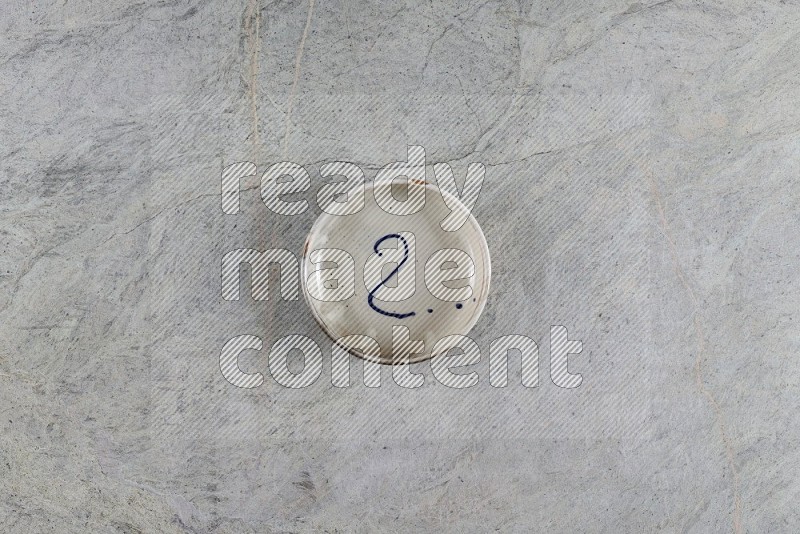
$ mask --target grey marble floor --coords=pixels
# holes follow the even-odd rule
[[[0,524],[3,532],[487,532],[797,532],[800,527],[800,315],[800,184],[800,4],[790,1],[609,1],[427,2],[119,0],[14,0],[0,4]],[[356,372],[349,388],[331,387],[330,344],[302,300],[224,301],[220,292],[222,255],[237,248],[285,248],[298,256],[319,210],[320,165],[337,160],[357,163],[371,180],[381,166],[404,159],[411,144],[425,146],[427,164],[449,163],[461,182],[469,163],[484,163],[487,175],[474,212],[492,253],[492,292],[473,336],[482,352],[477,386],[459,391],[436,383],[428,362],[413,366],[426,380],[418,390],[399,387],[385,367],[380,388],[367,388]],[[269,375],[268,350],[279,336],[302,333],[320,345],[325,359],[321,378],[305,389],[284,389]],[[286,160],[302,164],[312,176],[306,212],[277,217],[259,199],[259,176],[269,165]],[[506,334],[527,335],[540,346],[540,384],[524,388],[512,357],[507,388],[489,385],[490,341]],[[259,388],[241,389],[227,383],[218,366],[222,346],[236,335],[258,336],[265,348],[241,354],[239,365],[266,378]],[[563,325],[584,350],[569,357],[569,370],[582,376],[580,387],[562,390],[550,378],[550,325]],[[253,161],[259,175],[243,179],[239,214],[222,213],[220,183],[227,164]]]

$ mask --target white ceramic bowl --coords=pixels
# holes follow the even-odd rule
[[[491,273],[490,256],[485,237],[476,220],[457,199],[429,183],[421,182],[425,195],[425,206],[414,214],[394,215],[383,210],[375,200],[376,186],[371,182],[347,195],[364,195],[363,209],[351,215],[321,214],[312,227],[305,244],[301,265],[303,293],[315,319],[333,340],[355,335],[370,336],[380,345],[380,355],[351,346],[346,347],[349,352],[380,363],[418,362],[446,352],[452,345],[440,344],[438,350],[433,350],[438,341],[448,336],[467,335],[478,320],[488,297]],[[470,262],[464,255],[453,250],[463,251],[471,258],[474,268],[472,275],[453,282],[441,282],[442,266],[455,268],[447,259],[457,259],[461,267],[449,273],[467,274]],[[424,341],[424,351],[418,353],[412,343],[393,343],[393,326],[406,326],[411,340]],[[451,212],[460,210],[465,222],[457,231],[444,231],[441,223]],[[349,261],[348,254],[354,262],[354,281],[341,270]],[[319,263],[325,258],[339,260],[334,263]],[[428,284],[436,288],[437,297],[429,291]],[[393,294],[403,300],[390,301]],[[436,254],[430,265],[426,265],[432,255]],[[338,265],[339,271],[327,269]],[[345,251],[346,255],[329,249]]]

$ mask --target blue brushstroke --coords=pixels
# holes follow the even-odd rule
[[[374,293],[397,273],[402,266],[406,263],[409,255],[409,248],[405,239],[399,234],[388,234],[379,239],[374,245],[374,250],[380,257],[383,254],[378,250],[378,246],[385,241],[389,239],[396,238],[404,245],[405,250],[403,259],[398,264],[396,268],[371,291],[369,292],[368,303],[373,310],[383,315],[399,319],[415,316],[415,312],[405,313],[405,314],[386,311],[379,308],[375,305],[373,301],[375,297]]]

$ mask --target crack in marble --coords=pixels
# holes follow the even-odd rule
[[[676,244],[664,211],[662,197],[657,184],[651,173],[647,172],[651,186],[652,194],[658,210],[661,228],[668,243],[674,263],[674,269],[694,308],[693,319],[693,324],[698,345],[694,365],[694,372],[697,387],[699,391],[708,401],[714,412],[717,424],[719,428],[722,442],[725,450],[728,467],[732,474],[732,489],[734,502],[733,517],[733,531],[737,534],[743,533],[742,522],[742,504],[739,474],[735,464],[735,453],[728,433],[722,408],[713,393],[704,382],[703,375],[703,360],[706,350],[706,342],[701,319],[701,307],[694,292],[680,263]]]
[[[282,146],[282,153],[285,160],[287,154],[288,140],[290,135],[292,114],[300,76],[302,59],[305,45],[310,29],[315,2],[315,0],[309,0],[306,22],[300,42],[297,48],[294,70],[293,84],[288,98],[287,111],[285,120],[284,135]]]
[[[258,89],[259,56],[260,48],[260,0],[249,0],[245,16],[244,28],[248,45],[247,47],[249,55],[248,74],[248,93],[250,100],[250,110],[252,123],[251,132],[253,151],[253,159],[258,159],[259,137]]]

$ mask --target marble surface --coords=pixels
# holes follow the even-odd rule
[[[0,526],[4,532],[306,532],[442,531],[465,532],[796,532],[800,526],[800,371],[798,203],[800,199],[800,5],[792,1],[294,2],[15,0],[0,5]],[[428,363],[418,364],[426,383],[414,390],[395,385],[386,369],[380,388],[330,386],[330,344],[302,301],[222,300],[219,265],[225,252],[238,248],[285,248],[298,255],[319,209],[314,201],[324,162],[356,162],[370,178],[385,164],[403,159],[409,144],[424,145],[428,164],[448,162],[460,181],[472,161],[485,164],[487,175],[475,212],[492,252],[492,293],[472,336],[483,353],[476,387],[455,391],[435,382]],[[305,165],[312,177],[308,210],[291,218],[270,214],[259,198],[258,177],[244,180],[239,215],[224,215],[220,203],[221,169],[236,161],[253,161],[260,171],[283,159]],[[319,381],[302,390],[283,389],[268,375],[267,350],[277,338],[293,333],[309,336],[321,346],[326,361]],[[529,336],[540,345],[540,386],[523,388],[513,358],[508,388],[490,387],[487,358],[490,341],[508,333]],[[245,391],[227,383],[219,370],[219,354],[226,341],[241,333],[260,337],[266,348],[241,355],[241,367],[266,374],[263,386]],[[570,358],[570,370],[583,376],[580,388],[558,389],[549,378],[549,326],[563,324],[584,349]]]

